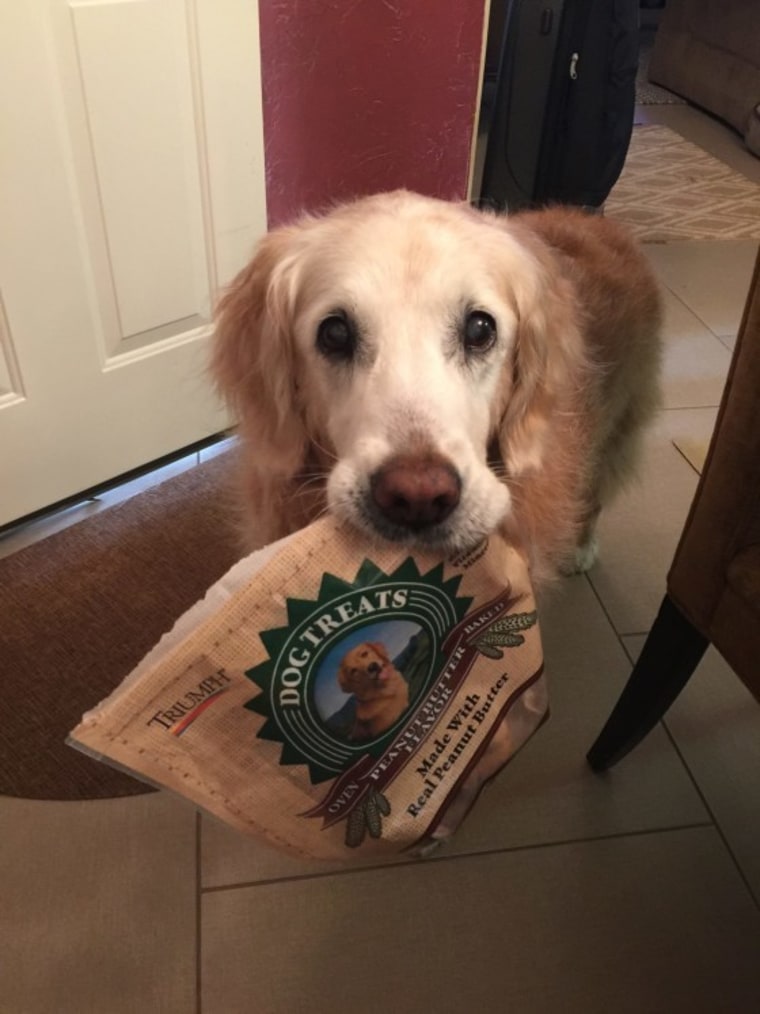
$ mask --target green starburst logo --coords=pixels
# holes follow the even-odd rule
[[[269,658],[245,674],[261,690],[244,707],[266,719],[256,736],[282,744],[280,764],[307,765],[313,784],[337,777],[362,757],[380,758],[425,696],[445,661],[442,648],[448,632],[464,618],[472,600],[457,595],[461,577],[444,578],[442,563],[422,575],[411,557],[388,575],[368,559],[363,562],[352,583],[325,573],[316,599],[286,599],[286,625],[260,633]]]

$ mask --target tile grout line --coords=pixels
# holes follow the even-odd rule
[[[298,874],[255,881],[215,885],[200,888],[203,894],[216,894],[242,889],[320,880],[330,877],[376,872],[380,870],[423,866],[427,867],[437,864],[460,861],[497,855],[505,855],[573,845],[617,840],[683,831],[714,828],[711,821],[702,821],[662,828],[649,828],[578,838],[559,839],[554,841],[487,849],[450,855],[432,855],[424,859],[418,858],[411,861],[394,861],[314,873]]]
[[[687,776],[691,782],[710,819],[711,825],[715,827],[716,831],[723,837],[712,812],[705,800],[692,774],[681,753],[678,749],[664,721],[660,719],[656,724],[662,727],[675,752],[686,771]],[[632,668],[635,664],[635,660],[629,652],[623,638],[632,635],[619,633],[614,623],[589,575],[585,576],[597,601],[605,616],[625,656],[629,661]]]
[[[201,864],[202,844],[201,840],[202,830],[202,814],[197,810],[195,828],[195,860],[196,870],[195,883],[196,893],[195,904],[196,934],[195,959],[196,963],[195,978],[196,995],[195,1014],[202,1014],[202,885]]]
[[[677,743],[664,717],[657,723],[664,731],[697,795],[710,819],[709,826],[714,827],[751,898],[758,909],[760,909],[760,901],[737,859],[728,841],[726,836]],[[635,662],[623,641],[623,637],[632,635],[618,633],[601,599],[588,575],[585,575],[599,604],[608,620],[626,656],[633,666]]]
[[[706,798],[679,747],[675,737],[667,724],[664,717],[660,723],[669,739],[702,803],[710,817],[711,821],[740,877],[756,907],[760,910],[760,900],[739,862],[722,828]]]
[[[706,405],[707,404],[692,405],[666,406],[660,407],[660,412],[663,413],[691,411],[697,411],[716,410],[720,407],[719,403]]]
[[[629,655],[622,638],[629,636],[648,636],[649,630],[643,631],[636,634],[619,632],[596,587],[589,573],[584,573],[584,577],[588,583],[593,595],[602,611],[611,629],[626,657],[630,659]],[[663,596],[666,590],[663,587]]]
[[[648,629],[641,631],[628,631],[617,633],[618,639],[622,642],[622,638],[631,637],[647,637],[650,631]],[[627,650],[623,642],[623,648],[630,659],[630,655]]]
[[[657,277],[660,284],[678,300],[684,308],[698,320],[709,332],[712,337],[724,348],[726,347],[714,330],[709,325],[700,315],[696,310],[691,307],[681,295],[661,278]]]
[[[700,479],[702,474],[690,460],[677,444],[671,439],[671,444],[682,458],[696,474]]]

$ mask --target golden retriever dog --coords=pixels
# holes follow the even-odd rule
[[[298,529],[328,508],[371,536],[450,554],[467,549],[498,529],[525,552],[538,582],[562,569],[588,569],[597,554],[593,528],[599,512],[634,469],[643,428],[658,406],[660,299],[645,259],[622,227],[602,217],[562,207],[507,216],[400,191],[364,198],[267,234],[220,302],[212,369],[238,420],[250,549]]]
[[[343,691],[354,696],[356,707],[354,723],[348,739],[357,741],[374,739],[394,724],[407,708],[409,703],[408,685],[401,674],[393,665],[385,646],[379,642],[365,642],[348,651],[342,660],[338,672],[338,682]]]

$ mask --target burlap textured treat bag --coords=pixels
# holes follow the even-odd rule
[[[542,721],[547,709],[540,639],[534,602],[525,564],[516,552],[496,536],[472,552],[447,563],[391,545],[368,546],[351,530],[327,517],[285,540],[240,562],[179,622],[121,687],[83,719],[69,739],[73,745],[187,797],[235,827],[302,856],[335,859],[421,850],[455,830],[486,780],[498,771]]]

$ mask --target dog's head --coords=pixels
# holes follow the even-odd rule
[[[384,695],[391,691],[395,692],[393,685],[396,673],[385,646],[379,642],[365,642],[349,650],[343,658],[338,669],[338,684],[345,693],[354,695],[360,700],[367,700]]]
[[[240,419],[243,435],[253,444],[260,475],[270,474],[273,483],[292,480],[316,448],[328,467],[327,500],[331,509],[369,532],[395,540],[451,551],[466,548],[493,531],[510,511],[510,497],[503,470],[516,477],[540,466],[547,413],[577,339],[558,280],[550,277],[538,246],[499,216],[403,192],[367,198],[270,233],[220,304],[214,365],[218,381]]]

